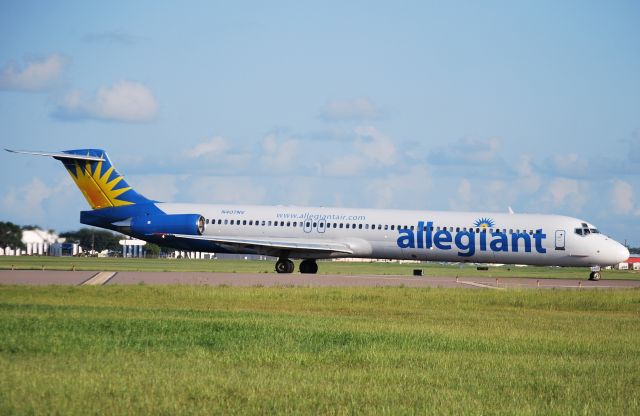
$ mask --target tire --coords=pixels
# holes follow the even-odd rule
[[[316,274],[318,270],[318,266],[315,260],[305,260],[300,263],[299,270],[300,268],[300,273],[307,274]]]
[[[291,260],[287,259],[280,259],[276,262],[275,267],[275,271],[278,273],[292,273],[294,270],[294,264]]]

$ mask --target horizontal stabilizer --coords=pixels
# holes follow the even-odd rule
[[[104,157],[100,156],[86,155],[74,154],[59,152],[28,151],[22,150],[17,150],[5,149],[6,151],[14,153],[54,157],[52,158],[61,159],[86,160],[87,161],[105,161]]]

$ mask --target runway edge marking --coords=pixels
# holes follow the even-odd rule
[[[92,285],[96,286],[99,285],[103,285],[105,284],[114,277],[117,273],[118,272],[99,272],[81,284],[82,285]]]
[[[499,290],[504,290],[506,289],[502,287],[498,287],[480,283],[475,282],[465,281],[459,280],[458,283],[477,287],[490,289]]]

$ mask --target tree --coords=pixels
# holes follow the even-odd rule
[[[158,257],[161,252],[161,247],[153,243],[150,243],[148,241],[144,248],[147,254],[147,256],[152,257]]]
[[[637,248],[631,247],[630,246],[629,251],[632,254],[640,254],[640,247],[635,247]]]
[[[22,242],[22,229],[17,225],[10,222],[0,222],[0,247],[22,248],[26,248]]]
[[[89,250],[93,249],[97,251],[109,250],[118,251],[121,249],[119,242],[123,237],[108,231],[98,230],[87,228],[79,229],[81,230],[62,233],[60,236],[65,238],[70,242],[76,242],[85,250]]]
[[[20,228],[23,230],[39,230],[40,228],[39,226],[35,225],[24,225]]]

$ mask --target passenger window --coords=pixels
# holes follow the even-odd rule
[[[359,229],[362,229],[363,227],[362,223],[361,225],[360,223],[358,226]]]
[[[245,220],[244,219],[242,225],[247,225],[247,221]]]
[[[395,229],[395,225],[391,225],[391,228],[389,229],[394,230]]]
[[[272,225],[272,221],[268,221],[268,226],[271,226]]]
[[[288,221],[286,224],[287,227],[290,227],[291,225],[290,221],[289,223]]]
[[[228,224],[228,220],[225,219],[224,222],[225,226],[226,225]]]
[[[366,224],[365,227],[366,230],[370,229],[369,228],[369,224]]]
[[[388,226],[386,223],[384,226],[384,230],[388,230]]]
[[[339,226],[340,229],[342,229],[344,224],[342,223],[340,223]]]
[[[380,224],[378,224],[378,230],[381,230],[382,229],[382,225]]]
[[[310,221],[309,223],[308,221],[306,224],[306,227],[310,227],[311,225]]]

